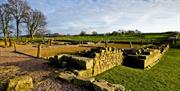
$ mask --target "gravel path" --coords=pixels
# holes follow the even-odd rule
[[[5,80],[7,80],[9,78],[20,75],[30,75],[32,77],[35,84],[35,86],[34,91],[85,91],[87,90],[83,87],[76,86],[68,83],[59,81],[54,79],[55,80],[47,80],[42,83],[38,85],[36,84],[40,82],[41,82],[45,79],[52,79],[54,72],[58,70],[53,68],[52,68],[47,65],[45,60],[36,58],[34,58],[30,56],[25,55],[13,52],[13,49],[11,48],[1,48],[0,46],[0,70],[2,66],[3,67],[8,67],[10,68],[11,66],[15,67],[20,68],[20,71],[14,71],[16,72],[8,71],[2,72],[5,74],[0,74],[0,81]],[[59,69],[58,71],[60,71]],[[1,87],[0,90],[1,91]]]

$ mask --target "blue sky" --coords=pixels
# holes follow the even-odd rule
[[[33,8],[39,9],[40,10],[46,15],[48,24],[47,28],[52,32],[56,32],[64,34],[79,34],[81,30],[82,31],[86,31],[87,33],[91,33],[92,31],[96,31],[99,33],[103,33],[115,31],[119,29],[126,29],[124,30],[133,29],[137,29],[143,32],[154,32],[175,31],[180,31],[180,0],[28,0],[29,5]],[[4,2],[6,0],[0,0],[0,3]]]

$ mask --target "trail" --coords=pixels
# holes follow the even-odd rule
[[[59,81],[53,78],[53,75],[55,75],[55,71],[61,71],[61,69],[58,69],[52,68],[47,65],[47,61],[43,59],[35,58],[31,56],[26,55],[14,52],[13,48],[1,48],[0,46],[0,67],[5,67],[14,66],[20,68],[21,70],[16,72],[12,72],[1,74],[0,75],[0,80],[5,80],[5,79],[20,75],[28,75],[32,77],[34,82],[35,86],[34,91],[69,91],[85,91],[87,90],[83,87],[81,87],[64,82]],[[36,85],[37,83],[41,82],[44,81],[42,84],[38,85]],[[2,89],[0,86],[0,90]]]

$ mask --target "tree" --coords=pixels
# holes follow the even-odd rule
[[[11,20],[12,22],[12,17],[9,10],[9,5],[7,4],[3,4],[1,5],[0,6],[0,27],[3,33],[4,38],[5,46],[7,46],[7,41],[9,37],[10,32],[9,29]]]
[[[85,31],[81,31],[79,35],[83,36],[87,34],[86,33]]]
[[[33,9],[29,10],[28,14],[27,12],[24,18],[24,23],[26,24],[28,31],[28,33],[33,41],[34,38],[34,36],[37,32],[41,33],[44,33],[46,31],[45,27],[47,23],[46,24],[46,19],[43,13],[38,10],[31,10]]]
[[[135,31],[131,30],[129,30],[128,29],[127,34],[135,34]]]
[[[119,34],[125,34],[126,31],[122,29],[120,29],[118,30]]]
[[[112,35],[118,35],[120,33],[118,31],[114,31],[113,30]]]
[[[98,34],[95,30],[94,32],[93,30],[92,35],[96,35],[95,36]]]
[[[19,28],[21,22],[24,17],[24,16],[28,11],[30,7],[28,5],[26,1],[22,0],[8,0],[8,3],[10,7],[10,12],[13,16],[16,22],[16,33],[17,39],[19,39],[19,35],[20,31]]]
[[[135,33],[140,34],[142,32],[137,29],[135,29]]]
[[[44,38],[45,36],[48,31],[49,30],[43,29],[39,29],[36,33],[35,35],[38,37],[41,37],[44,41]]]

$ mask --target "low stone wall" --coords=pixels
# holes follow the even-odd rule
[[[136,67],[141,68],[147,68],[152,66],[158,62],[159,60],[169,48],[169,45],[162,45],[158,48],[160,49],[148,49],[150,48],[139,50],[141,52],[137,53],[135,53],[132,49],[132,52],[125,55],[125,58],[123,63],[128,66]],[[130,50],[126,51],[129,52],[129,51]]]
[[[89,69],[93,67],[93,59],[85,57],[81,57],[73,55],[63,54],[64,55],[60,55],[59,54],[58,59],[60,62],[64,62],[64,67],[74,69],[83,69],[84,70]]]
[[[153,52],[149,55],[148,55],[144,61],[144,68],[147,68],[148,66],[152,66],[157,63],[164,54],[169,48],[169,46],[168,44],[162,52],[161,51],[157,49],[153,50]]]
[[[53,59],[52,57],[52,62],[57,61],[53,64],[57,64],[58,63],[61,67],[75,70],[76,75],[84,77],[90,77],[95,76],[101,73],[114,67],[115,66],[120,65],[122,63],[123,59],[123,52],[121,52],[121,50],[109,48],[104,49],[98,50],[97,54],[96,52],[94,53],[95,55],[93,58],[83,57],[72,55],[65,54],[56,56]]]
[[[77,72],[79,76],[87,76],[85,77],[89,76],[87,77],[91,76],[95,76],[101,73],[114,67],[121,64],[123,60],[123,52],[120,51],[122,50],[120,50],[109,48],[104,49],[106,50],[102,50],[98,53],[96,53],[94,58],[93,59],[93,67],[90,69],[85,70],[81,70]]]

